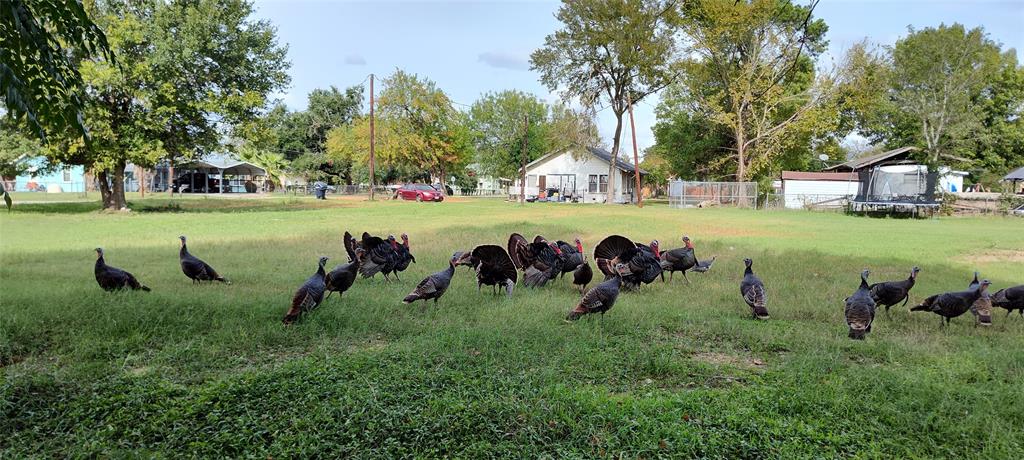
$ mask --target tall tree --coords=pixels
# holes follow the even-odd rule
[[[83,136],[88,133],[82,119],[85,105],[81,92],[84,86],[74,56],[78,58],[102,56],[113,63],[114,57],[104,33],[90,18],[80,0],[58,1],[4,0],[0,6],[0,69],[0,90],[9,115],[17,119],[24,119],[40,138],[45,139],[47,131],[59,131],[72,130]]]
[[[517,173],[523,162],[522,140],[525,134],[527,141],[526,163],[549,152],[548,133],[548,106],[535,96],[516,90],[507,90],[501,92],[485,94],[471,105],[470,112],[470,120],[477,152],[477,160],[483,172],[496,177],[518,177]],[[527,126],[526,117],[531,121]]]
[[[981,160],[978,166],[1001,167],[1006,163],[1004,158],[1020,155],[1023,149],[1020,116],[1024,107],[1024,78],[1013,51],[1001,53],[998,45],[988,38],[981,27],[969,30],[958,24],[913,30],[893,46],[879,50],[865,46],[852,48],[846,60],[855,63],[861,85],[850,89],[850,109],[857,121],[857,128],[875,141],[892,147],[917,146],[922,161],[934,167],[940,163],[940,159],[952,157]]]
[[[71,132],[64,140],[67,148],[54,149],[54,159],[64,163],[85,165],[96,171],[105,209],[125,209],[124,171],[127,161],[148,167],[160,159],[188,158],[203,155],[220,147],[224,132],[254,119],[266,104],[268,95],[288,84],[286,50],[277,44],[274,29],[268,22],[249,20],[254,8],[245,0],[205,0],[168,2],[152,0],[143,2],[108,1],[97,5],[96,20],[106,31],[111,47],[121,59],[122,65],[118,66],[108,60],[82,60],[80,67],[87,89],[87,123],[92,131],[93,142],[85,143]]]
[[[449,98],[433,81],[397,69],[393,74],[383,80],[384,87],[377,100],[377,113],[380,120],[387,120],[378,131],[383,135],[402,142],[394,142],[387,148],[382,149],[379,156],[382,163],[405,163],[429,172],[442,183],[446,182],[447,174],[465,166],[470,159],[472,152],[470,135],[465,115],[454,108]]]
[[[974,101],[996,69],[999,57],[998,47],[986,37],[981,28],[966,30],[961,24],[916,30],[910,29],[908,36],[898,41],[892,51],[891,98],[896,107],[920,127],[916,137],[923,145],[931,164],[938,163],[940,155],[952,153],[960,142],[968,142],[979,125],[981,114]]]
[[[662,0],[564,0],[556,15],[563,28],[546,37],[544,46],[531,54],[532,68],[541,73],[541,82],[552,91],[560,91],[565,100],[579,99],[584,105],[592,106],[605,100],[617,121],[612,141],[612,155],[618,158],[623,124],[623,116],[631,103],[636,103],[665,86],[671,80],[669,61],[674,53],[673,24],[676,11],[675,3]],[[615,188],[615,163],[609,162],[608,204],[614,203],[611,197]]]
[[[832,103],[835,93],[831,76],[817,76],[814,67],[816,57],[827,48],[824,36],[828,28],[822,20],[812,18],[816,0],[807,7],[792,4],[789,0],[697,0],[682,3],[680,29],[687,58],[678,63],[682,75],[680,92],[692,102],[698,119],[704,118],[727,131],[731,139],[730,156],[735,163],[735,176],[739,181],[749,180],[757,171],[772,167],[773,162],[795,145],[806,142],[809,132],[830,130],[837,121]]]
[[[477,160],[484,173],[498,177],[517,177],[523,161],[523,143],[524,131],[527,138],[526,162],[532,161],[550,152],[563,150],[573,147],[586,147],[598,145],[599,141],[596,124],[590,112],[573,109],[562,103],[548,104],[537,97],[517,90],[486,93],[471,105],[470,112],[470,124],[477,153]]]
[[[312,151],[324,153],[328,131],[339,126],[350,124],[362,111],[363,96],[364,88],[358,85],[347,88],[343,93],[333,86],[328,89],[314,89],[308,96],[308,103],[306,111],[307,131],[307,147]]]

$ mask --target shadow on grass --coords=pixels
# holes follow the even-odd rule
[[[268,199],[205,199],[148,199],[140,201],[128,201],[128,208],[137,213],[193,213],[295,211],[345,207],[351,206],[350,203],[335,201],[316,201],[298,198]],[[15,204],[13,212],[18,213],[49,214],[80,214],[103,211],[100,201],[93,202]]]

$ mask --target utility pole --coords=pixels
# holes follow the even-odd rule
[[[370,182],[369,199],[373,202],[375,195],[374,189],[375,185],[375,141],[374,108],[374,76],[371,72],[370,77],[370,120],[369,124],[370,136],[369,159]]]
[[[642,197],[641,182],[636,135],[635,125],[633,113],[633,107],[628,93],[626,94],[629,114],[634,155],[635,190],[638,207],[643,208]]]
[[[524,131],[521,161],[522,165],[520,181],[521,182],[520,191],[520,204],[525,204],[526,171],[527,159],[528,136],[529,122],[528,114],[524,118],[524,124],[525,128]]]

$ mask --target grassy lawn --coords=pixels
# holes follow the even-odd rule
[[[923,268],[910,302],[941,291],[965,289],[975,268],[997,288],[1024,282],[1024,220],[1007,218],[873,219],[803,212],[760,212],[725,209],[694,210],[543,204],[522,207],[497,200],[454,200],[440,204],[311,199],[305,197],[256,200],[134,200],[131,214],[101,214],[83,204],[24,205],[0,216],[0,458],[32,456],[473,457],[630,457],[803,458],[807,457],[1024,458],[1024,319],[997,311],[992,328],[976,328],[969,313],[940,331],[938,316],[893,307],[891,320],[881,315],[866,342],[847,340],[842,300],[856,289],[861,268],[871,268],[873,281],[904,278],[914,264]],[[664,248],[679,247],[682,233],[693,237],[699,257],[719,256],[712,272],[622,295],[607,316],[566,324],[561,320],[579,297],[568,282],[533,291],[518,286],[512,300],[476,293],[474,277],[463,267],[438,307],[403,306],[400,301],[423,276],[443,268],[450,253],[484,243],[503,244],[512,231],[567,240],[581,235],[588,252],[606,234],[620,233],[641,241],[660,239]],[[408,232],[417,261],[396,283],[361,279],[341,300],[335,295],[315,313],[287,329],[280,322],[295,289],[314,271],[320,254],[344,263],[341,236],[344,230],[382,234]],[[105,247],[108,263],[131,271],[154,292],[105,293],[96,285],[92,270],[96,246]],[[181,274],[177,258],[179,234],[189,235],[189,248],[234,282],[230,285],[194,285]],[[737,290],[747,256],[768,288],[771,321],[753,321]]]

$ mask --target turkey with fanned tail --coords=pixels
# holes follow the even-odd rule
[[[523,270],[523,277],[524,285],[528,287],[541,287],[559,275],[564,262],[561,251],[556,244],[547,242],[543,237],[537,236],[532,244],[518,233],[513,233],[509,238],[507,246],[509,250],[509,255],[517,269]]]
[[[511,297],[515,285],[518,279],[518,272],[511,258],[504,248],[496,245],[480,245],[461,255],[456,262],[457,265],[463,265],[471,267],[475,270],[478,283],[478,293],[483,285],[492,286],[494,291],[500,286],[504,288],[507,296]]]
[[[612,235],[607,237],[598,244],[594,251],[594,259],[599,269],[607,279],[618,276],[614,267],[621,263],[627,265],[627,273],[622,274],[622,284],[628,289],[636,289],[642,284],[650,284],[662,275],[658,242],[653,240],[650,246],[636,243],[620,235]]]
[[[388,274],[393,271],[398,261],[397,243],[393,235],[389,235],[386,240],[379,237],[369,235],[364,231],[360,245],[366,252],[363,260],[360,266],[360,273],[365,278],[370,278],[379,273],[383,273],[385,281],[390,281]]]

